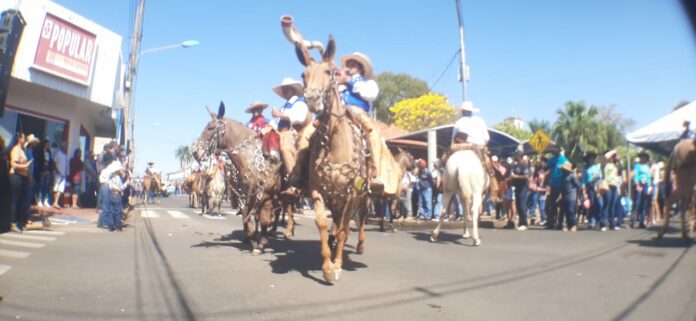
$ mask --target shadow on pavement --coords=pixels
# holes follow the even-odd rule
[[[642,247],[665,248],[690,248],[694,242],[691,240],[684,240],[679,236],[677,237],[664,237],[660,240],[655,239],[639,240],[631,240],[627,241],[628,243],[635,244]]]
[[[459,245],[472,245],[462,242],[463,239],[461,234],[443,233],[442,229],[438,238],[438,241],[433,243],[449,243]],[[422,241],[430,242],[431,232],[409,232],[415,240]]]

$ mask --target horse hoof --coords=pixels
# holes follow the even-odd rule
[[[433,233],[430,238],[431,243],[432,242],[437,242],[438,240],[438,236],[440,235]]]
[[[292,234],[291,232],[287,232],[287,230],[284,234],[285,239],[288,240],[292,240],[293,235]]]
[[[323,274],[324,280],[327,282],[332,282],[337,281],[337,277],[334,269],[329,271],[324,271]]]
[[[466,232],[461,236],[465,239],[469,239],[470,237],[470,235],[468,231]]]
[[[473,242],[473,246],[480,246],[481,244],[481,240],[479,239],[474,239]]]
[[[257,256],[263,254],[263,250],[256,248],[254,249],[253,249],[251,254],[254,256]]]
[[[363,254],[365,251],[365,246],[363,245],[358,245],[357,250],[356,248],[356,253],[359,254]]]

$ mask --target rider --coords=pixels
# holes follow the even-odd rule
[[[308,138],[313,130],[313,126],[311,126],[311,116],[308,111],[308,107],[304,98],[304,86],[298,81],[291,78],[283,78],[281,85],[272,88],[274,92],[286,100],[284,106],[280,109],[273,108],[271,126],[277,130],[280,135],[280,151],[283,161],[286,175],[291,173],[297,161],[297,149],[308,147]]]
[[[480,110],[474,107],[472,101],[465,101],[461,106],[457,108],[461,113],[462,117],[454,124],[453,129],[451,150],[455,151],[463,149],[470,149],[476,152],[481,160],[484,167],[490,176],[489,182],[489,195],[497,195],[497,183],[495,179],[495,175],[493,165],[487,153],[487,144],[490,139],[487,126],[484,120],[479,116],[472,114]]]
[[[379,88],[376,82],[372,80],[373,74],[373,66],[369,58],[365,55],[356,51],[355,53],[342,57],[341,62],[343,66],[343,72],[342,77],[339,77],[339,83],[342,84],[340,95],[342,102],[351,113],[355,121],[362,126],[368,135],[368,140],[372,163],[370,186],[371,190],[378,190],[384,188],[384,181],[380,175],[382,172],[382,142],[380,132],[373,124],[369,114],[371,108],[371,104],[377,97],[379,92]]]
[[[148,166],[144,172],[154,178],[157,182],[159,186],[162,186],[160,173],[159,169],[158,169],[154,166],[154,162],[148,162]]]
[[[263,103],[259,102],[253,102],[244,112],[252,114],[252,118],[250,120],[247,124],[247,127],[251,129],[258,134],[268,125],[268,121],[266,119],[263,114],[263,110],[268,107],[268,104]]]

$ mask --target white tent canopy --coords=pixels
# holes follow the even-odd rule
[[[696,100],[663,117],[651,123],[646,126],[626,135],[626,139],[631,143],[666,155],[670,153],[677,142],[683,131],[683,122],[686,120],[691,121],[692,127],[696,125]]]

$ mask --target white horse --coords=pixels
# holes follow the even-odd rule
[[[462,202],[464,211],[466,211],[467,219],[464,224],[464,232],[463,237],[466,239],[470,237],[470,232],[469,223],[473,223],[473,245],[477,246],[481,244],[478,232],[478,219],[484,191],[487,187],[489,178],[485,171],[481,161],[474,151],[468,150],[462,150],[452,154],[447,161],[446,168],[443,175],[442,188],[443,189],[442,208],[437,226],[432,233],[431,239],[432,243],[437,241],[443,219],[452,199],[455,195],[459,195]]]
[[[217,214],[220,214],[220,208],[223,201],[223,197],[226,190],[225,181],[224,175],[220,169],[216,166],[209,174],[209,179],[206,194],[207,192],[208,213],[217,206]],[[205,214],[205,209],[203,211]]]

